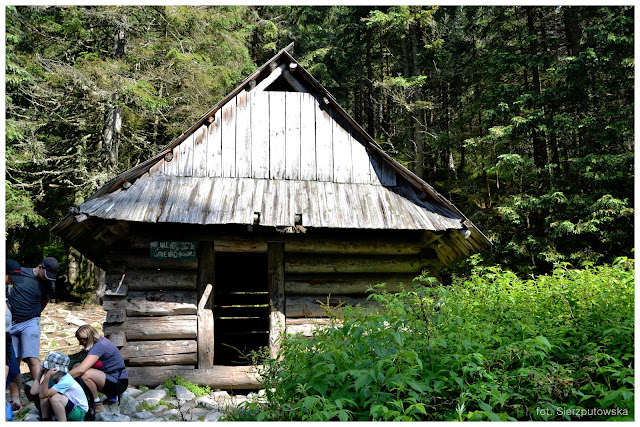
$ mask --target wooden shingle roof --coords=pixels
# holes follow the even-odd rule
[[[331,95],[284,49],[250,76],[158,155],[112,179],[52,229],[57,234],[77,241],[82,232],[72,229],[80,225],[73,219],[80,216],[109,220],[161,223],[181,223],[205,225],[224,224],[256,224],[270,226],[293,226],[296,222],[306,227],[329,228],[415,230],[443,231],[468,229],[471,233],[467,246],[469,255],[490,245],[488,239],[452,204],[429,185],[386,154],[364,130],[342,109]]]

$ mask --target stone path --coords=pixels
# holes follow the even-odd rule
[[[184,387],[177,385],[171,390],[161,386],[152,390],[130,387],[122,395],[119,403],[105,406],[105,411],[97,415],[96,420],[101,421],[218,421],[231,411],[237,410],[244,401],[263,401],[264,390],[246,395],[231,395],[226,391],[214,391],[207,395],[198,397]],[[82,348],[75,338],[75,330],[86,322],[102,332],[102,325],[106,317],[106,312],[99,305],[82,305],[63,302],[48,304],[42,315],[41,360],[52,351],[62,352],[70,356],[72,364],[80,361],[83,357]],[[26,396],[21,395],[23,410],[14,414],[15,421],[38,421],[38,411],[33,403],[29,402]],[[20,368],[23,375],[23,385],[31,381],[26,364],[22,363]]]

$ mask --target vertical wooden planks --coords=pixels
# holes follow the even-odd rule
[[[270,302],[269,329],[269,341],[270,357],[276,358],[279,353],[281,338],[285,330],[285,303],[284,280],[284,244],[281,242],[269,242],[267,251],[268,263],[268,282]]]
[[[316,180],[316,120],[315,115],[317,107],[317,102],[313,95],[306,93],[300,93],[300,127],[301,131],[300,170],[300,179],[305,180]]]
[[[210,177],[222,177],[222,171],[222,110],[220,109],[214,114],[214,121],[209,126],[207,132],[207,175]]]
[[[236,168],[236,177],[251,177],[251,109],[250,111],[251,93],[243,91],[237,95],[236,128],[236,156],[235,160]]]
[[[197,299],[197,347],[198,369],[209,369],[213,368],[214,362],[214,337],[213,300],[214,292],[213,292],[215,272],[215,255],[213,242],[209,241],[200,241],[198,249]]]
[[[269,178],[269,92],[253,92],[251,98],[251,172],[251,177],[256,178]]]
[[[345,122],[337,111],[333,110],[331,116],[332,116],[333,146],[334,176],[334,182],[347,183],[352,182],[352,156],[351,137],[349,133],[349,125]]]
[[[286,130],[285,139],[286,148],[285,155],[285,178],[295,180],[300,179],[301,139],[301,113],[300,109],[301,103],[301,93],[295,92],[285,92],[285,100],[286,110],[285,126]]]
[[[207,171],[207,126],[203,125],[194,132],[193,149],[193,176],[200,177],[207,177]]]
[[[366,184],[370,183],[370,163],[369,156],[366,149],[366,143],[363,138],[359,138],[359,135],[351,135],[352,141],[352,150],[353,172],[353,183],[362,183]]]
[[[333,161],[333,149],[332,126],[332,120],[330,116],[330,106],[325,109],[321,108],[320,102],[316,101],[316,159],[317,181],[333,181],[333,174],[334,170]]]
[[[181,142],[179,146],[180,152],[180,162],[178,176],[193,176],[193,158],[194,136],[195,135],[191,134],[185,140]]]
[[[235,152],[236,146],[236,131],[235,127],[236,113],[236,98],[233,98],[226,104],[222,108],[222,177],[235,177],[236,171],[235,164],[236,156]]]
[[[285,153],[286,149],[285,132],[285,122],[286,118],[285,101],[285,92],[269,92],[269,105],[270,121],[269,138],[270,142],[269,151],[270,173],[269,177],[272,179],[285,179]]]

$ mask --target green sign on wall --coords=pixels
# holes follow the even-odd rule
[[[196,260],[196,242],[174,241],[154,241],[150,243],[150,258],[155,259],[191,260]]]

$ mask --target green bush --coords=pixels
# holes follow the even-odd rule
[[[498,268],[478,268],[469,279],[456,281],[450,288],[417,286],[411,291],[398,294],[377,293],[370,296],[379,303],[380,309],[346,308],[340,318],[335,318],[331,327],[315,332],[311,339],[287,338],[282,345],[281,360],[267,360],[262,373],[267,391],[267,403],[249,403],[237,418],[263,420],[566,420],[633,419],[634,379],[634,286],[632,261],[624,259],[611,266],[590,267],[580,270],[558,267],[552,275],[524,281],[512,273]]]
[[[168,396],[175,396],[174,388],[176,384],[184,387],[188,390],[192,392],[197,397],[209,394],[211,390],[209,386],[205,386],[203,387],[193,383],[184,380],[180,376],[176,375],[173,380],[171,379],[166,379],[162,384],[162,386],[168,389]]]

